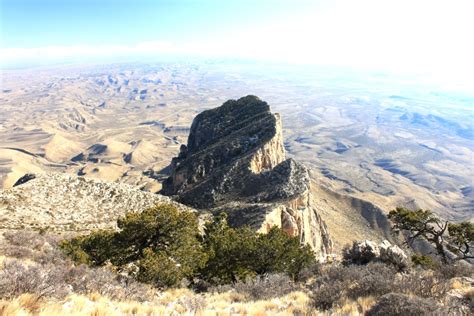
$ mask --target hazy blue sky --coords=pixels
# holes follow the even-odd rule
[[[106,58],[156,56],[163,54],[187,56],[192,55],[207,57],[235,57],[279,62],[332,65],[412,72],[433,72],[434,76],[453,76],[470,79],[474,70],[474,44],[472,33],[474,29],[474,0],[315,0],[311,1],[229,0],[171,0],[167,1],[149,0],[0,0],[1,22],[0,55],[3,64],[37,61],[56,61],[99,57]]]
[[[177,41],[188,41],[197,38],[224,36],[229,32],[236,32],[239,28],[254,25],[259,25],[264,22],[273,23],[288,15],[297,14],[312,6],[310,1],[264,1],[190,0],[50,0],[1,0],[3,37],[1,47],[33,47],[75,45],[111,45],[124,44],[129,45],[144,41],[164,40]]]

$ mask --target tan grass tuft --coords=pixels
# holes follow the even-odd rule
[[[96,316],[135,315],[168,315],[172,314],[181,315],[211,316],[224,315],[278,315],[282,316],[299,314],[306,315],[309,298],[304,292],[294,292],[282,297],[268,300],[248,301],[245,296],[234,292],[230,292],[218,294],[197,294],[187,289],[179,289],[162,292],[156,299],[150,302],[122,301],[115,301],[96,293],[87,296],[73,294],[60,301],[51,299],[39,299],[35,296],[28,294],[9,301],[0,301],[0,315],[10,316],[37,315],[41,316],[54,315],[92,315]]]
[[[31,294],[24,294],[19,297],[18,296],[18,300],[23,309],[24,309],[32,313],[37,313],[41,307],[41,304],[40,299],[37,295]]]
[[[0,301],[0,315],[5,316],[25,316],[30,315],[30,313],[22,308],[21,304],[18,298],[16,298],[16,299],[8,301]]]
[[[364,315],[366,311],[367,311],[377,302],[373,297],[369,296],[370,297],[363,297],[359,298],[355,301],[350,299],[345,299],[340,306],[334,307],[332,311],[335,315]]]

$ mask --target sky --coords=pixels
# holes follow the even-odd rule
[[[181,0],[0,0],[0,66],[69,61],[136,59],[168,56],[214,58],[236,58],[281,63],[310,64],[415,73],[423,72],[439,78],[456,78],[460,83],[471,79],[474,72],[474,0],[468,0],[293,0]]]

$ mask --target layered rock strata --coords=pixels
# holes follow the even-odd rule
[[[302,242],[311,246],[320,259],[324,259],[331,252],[332,244],[325,224],[315,210],[312,204],[309,173],[305,166],[291,159],[286,159],[283,142],[281,121],[279,115],[271,113],[269,105],[254,96],[248,96],[235,100],[230,100],[217,108],[205,111],[196,116],[191,127],[187,146],[181,145],[179,156],[172,159],[171,166],[171,175],[163,184],[162,194],[173,196],[178,201],[198,209],[209,210],[215,214],[226,211],[230,225],[235,227],[248,225],[263,233],[267,232],[272,226],[278,226],[293,236],[298,236]]]

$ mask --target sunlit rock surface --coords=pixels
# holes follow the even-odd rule
[[[230,100],[217,108],[205,111],[196,116],[192,124],[187,146],[182,146],[178,157],[173,158],[171,165],[172,171],[171,175],[163,184],[162,194],[173,196],[180,202],[199,209],[207,209],[214,213],[227,212],[230,225],[237,226],[248,225],[261,232],[266,232],[273,226],[280,227],[293,236],[299,236],[302,243],[309,244],[322,260],[331,252],[332,244],[324,223],[313,207],[310,190],[310,177],[306,167],[292,159],[286,159],[283,141],[281,120],[278,114],[271,113],[269,105],[254,96],[248,96],[235,100]]]

